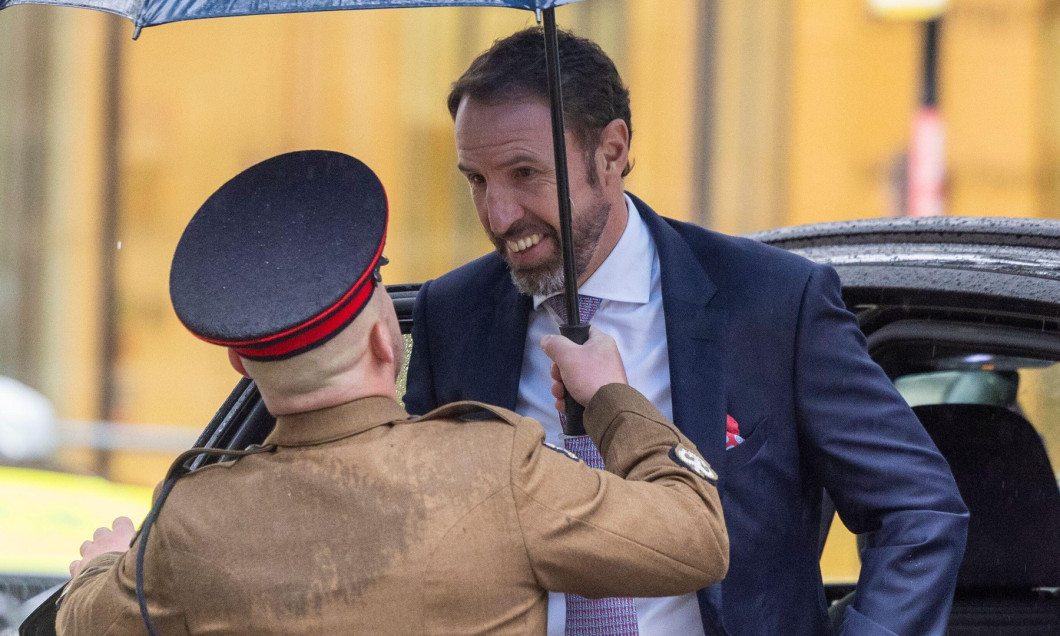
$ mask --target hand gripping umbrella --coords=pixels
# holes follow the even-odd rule
[[[221,17],[359,9],[474,6],[513,8],[534,11],[543,25],[555,163],[560,230],[560,245],[564,271],[564,292],[567,320],[560,332],[581,345],[588,337],[588,325],[581,324],[578,308],[577,281],[571,226],[571,211],[564,131],[560,69],[555,7],[582,0],[197,0],[0,0],[0,9],[21,4],[54,5],[93,9],[113,13],[127,18],[135,24],[134,39],[138,37],[142,28],[180,21]],[[581,406],[568,395],[565,429],[568,434],[584,435]]]

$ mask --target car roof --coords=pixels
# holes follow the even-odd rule
[[[834,267],[842,279],[846,301],[853,308],[869,304],[940,305],[965,308],[988,313],[1014,312],[1051,320],[1060,320],[1060,220],[992,217],[936,217],[926,218],[871,219],[796,226],[756,233],[748,237],[795,252],[812,260]]]

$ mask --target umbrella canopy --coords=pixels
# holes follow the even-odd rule
[[[200,0],[196,1],[180,0],[0,0],[0,8],[22,4],[33,4],[77,7],[105,11],[125,17],[134,22],[137,28],[159,25],[179,21],[219,17],[340,10],[384,8],[441,7],[476,6],[513,8],[534,11],[550,9],[581,0]]]

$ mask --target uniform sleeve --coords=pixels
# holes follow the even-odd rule
[[[411,414],[425,414],[438,406],[433,384],[433,376],[430,363],[430,350],[427,336],[428,332],[427,306],[430,281],[423,284],[417,295],[413,311],[413,326],[412,331],[413,345],[406,378],[406,392],[403,400],[407,411]]]
[[[609,471],[591,469],[582,462],[543,444],[543,431],[533,419],[517,427],[512,459],[512,488],[528,556],[540,585],[550,591],[573,593],[592,598],[612,596],[665,596],[690,593],[722,579],[728,567],[728,541],[716,486],[672,458],[673,449],[681,446],[696,455],[695,447],[642,396],[626,385],[610,385],[600,390],[585,410],[585,426],[597,442]]]
[[[944,634],[966,538],[968,515],[948,465],[914,415],[881,368],[867,354],[866,343],[854,316],[843,307],[838,277],[831,268],[819,267],[812,272],[803,296],[795,351],[797,408],[801,445],[833,500],[844,525],[867,540],[855,599],[847,613],[843,633],[876,634]]]
[[[56,624],[58,636],[77,636],[89,634],[103,636],[143,635],[148,633],[140,612],[136,594],[135,562],[139,543],[143,538],[140,534],[126,553],[107,553],[96,558],[70,582],[59,606]],[[172,577],[167,570],[164,541],[157,526],[151,531],[145,558],[145,592],[153,625],[157,634],[175,635],[188,634],[181,611],[173,595]]]

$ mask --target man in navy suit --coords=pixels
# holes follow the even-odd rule
[[[846,526],[863,538],[861,574],[855,596],[843,617],[843,634],[943,634],[966,537],[967,512],[945,461],[881,369],[869,357],[855,318],[844,308],[835,271],[783,251],[662,217],[624,189],[631,133],[628,93],[610,59],[592,42],[563,33],[560,38],[576,261],[580,292],[598,305],[592,325],[615,336],[631,382],[677,424],[716,469],[732,548],[729,574],[722,583],[684,597],[634,600],[636,634],[821,634],[830,632],[819,564],[819,529],[823,492],[827,490]],[[548,441],[559,442],[562,433],[550,391],[549,364],[538,344],[542,335],[558,331],[547,298],[562,291],[554,165],[541,32],[531,28],[500,41],[474,61],[452,88],[448,105],[455,122],[459,169],[467,178],[479,218],[498,250],[423,286],[416,303],[406,406],[415,413],[455,400],[472,399],[502,405],[543,421]],[[550,598],[549,633],[562,634],[570,600],[557,593]]]

